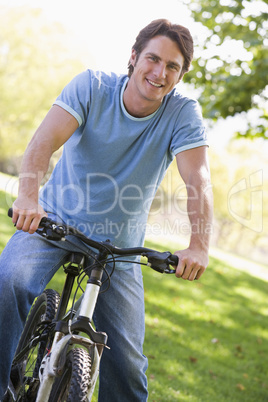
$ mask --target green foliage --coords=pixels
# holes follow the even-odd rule
[[[70,41],[60,24],[48,22],[40,10],[24,7],[10,8],[0,7],[1,24],[0,43],[0,163],[21,155],[35,130],[62,89],[72,77],[83,69],[82,63],[74,59],[78,55],[72,52],[69,45]]]
[[[221,249],[241,255],[246,255],[264,264],[268,262],[266,247],[268,236],[268,184],[267,147],[263,147],[263,139],[258,139],[251,141],[243,138],[239,140],[233,139],[227,149],[219,151],[209,148],[209,154],[212,186],[214,198],[214,218],[212,238],[212,244]],[[172,235],[189,240],[189,231],[184,223],[188,222],[186,202],[186,193],[185,186],[178,173],[175,160],[171,165],[159,189],[153,202],[149,217],[151,228],[155,228],[158,234],[163,227],[165,235]]]
[[[244,132],[238,134],[250,137],[268,137],[267,126],[267,93],[268,71],[268,39],[267,30],[268,8],[267,3],[259,1],[224,0],[220,1],[210,0],[183,0],[191,10],[194,19],[198,25],[198,34],[195,40],[197,44],[195,59],[193,63],[193,68],[185,77],[185,81],[197,86],[201,93],[199,99],[203,109],[205,117],[215,120],[254,109],[258,109],[258,123],[248,122],[248,129]]]
[[[258,140],[253,142],[244,139],[231,142],[229,148],[226,152],[219,154],[210,151],[210,157],[215,209],[214,242],[218,247],[243,255],[249,255],[259,261],[267,261],[265,250],[268,236],[268,178],[267,159],[266,154],[261,147],[262,141]]]

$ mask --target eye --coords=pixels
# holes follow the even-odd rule
[[[174,71],[178,71],[178,66],[173,64],[172,64],[170,65],[169,66],[170,70]]]

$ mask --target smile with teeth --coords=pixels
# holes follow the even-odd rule
[[[160,84],[158,84],[148,79],[147,80],[148,82],[155,87],[159,88],[163,86]]]

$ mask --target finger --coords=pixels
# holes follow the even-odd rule
[[[191,265],[186,265],[183,273],[181,277],[181,278],[186,280],[187,279],[188,279],[192,271],[192,269]]]
[[[185,267],[186,266],[180,266],[180,267],[178,266],[176,270],[176,274],[175,272],[176,277],[181,278],[184,273]]]
[[[31,234],[35,233],[39,226],[41,220],[43,216],[39,217],[41,216],[37,216],[31,221],[30,226],[28,232]]]
[[[22,229],[24,232],[28,232],[32,223],[33,219],[33,216],[31,215],[27,215],[29,216],[25,216],[24,222],[22,228]]]
[[[198,271],[197,269],[193,269],[190,274],[188,278],[189,281],[194,281],[196,278]]]
[[[184,258],[179,258],[179,263],[176,269],[176,277],[180,278],[184,274],[186,267],[186,262]]]
[[[19,214],[13,211],[12,217],[12,221],[14,225],[15,226],[16,226],[19,215]]]
[[[16,224],[16,228],[19,230],[22,230],[22,228],[24,225],[25,217],[26,219],[25,215],[18,214],[17,213],[18,217],[15,223]]]
[[[185,259],[184,266],[185,264],[184,271],[181,276],[181,278],[186,280],[187,278],[188,280],[192,272],[195,268],[196,264],[192,261],[188,259]]]
[[[205,270],[205,268],[202,268],[198,270],[197,274],[195,279],[198,280],[201,276]]]

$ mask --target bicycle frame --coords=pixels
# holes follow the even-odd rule
[[[147,260],[147,265],[161,273],[174,274],[175,270],[170,268],[170,265],[177,266],[178,258],[169,252],[160,252],[142,247],[121,249],[111,244],[109,240],[103,242],[99,242],[89,239],[76,229],[66,225],[61,225],[47,218],[43,218],[37,231],[42,236],[49,240],[62,241],[69,235],[76,236],[91,249],[98,250],[98,254],[74,252],[70,254],[69,265],[64,264],[66,278],[63,290],[56,313],[55,319],[49,317],[49,321],[44,321],[45,330],[32,338],[14,358],[13,363],[18,364],[23,361],[24,354],[41,342],[52,339],[52,345],[50,349],[42,358],[41,364],[38,368],[39,381],[35,381],[37,373],[26,382],[30,389],[37,393],[36,402],[48,402],[55,378],[61,375],[64,371],[69,350],[77,346],[83,346],[89,353],[91,360],[91,374],[86,397],[91,400],[98,375],[100,361],[104,347],[107,347],[107,341],[108,337],[106,333],[95,331],[92,325],[94,312],[101,286],[104,272],[108,275],[108,281],[113,273],[108,274],[106,267],[109,255],[113,264],[119,260],[114,256],[145,256]],[[82,296],[76,301],[71,309],[67,309],[76,277],[80,275],[81,271],[88,276],[86,287]],[[16,401],[18,396],[10,380],[9,391],[10,396]],[[12,209],[7,215],[12,216]]]

